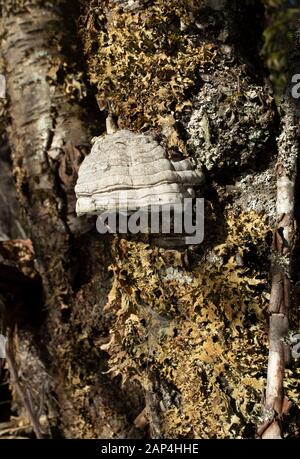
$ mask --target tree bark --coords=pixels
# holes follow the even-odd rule
[[[69,326],[69,316],[74,313],[74,301],[78,302],[78,314],[82,307],[73,286],[82,257],[81,247],[72,254],[72,244],[80,244],[75,237],[88,229],[87,223],[76,220],[74,207],[75,201],[73,190],[78,166],[87,150],[91,130],[86,115],[78,100],[73,100],[66,87],[66,77],[71,76],[71,64],[68,68],[68,56],[63,54],[73,30],[66,31],[63,13],[56,5],[47,7],[33,1],[23,9],[22,3],[14,7],[6,2],[2,5],[3,23],[6,33],[2,48],[6,67],[7,90],[10,103],[11,126],[9,136],[18,194],[30,236],[34,245],[34,263],[43,283],[47,317],[36,338],[39,349],[39,359],[47,360],[47,370],[51,375],[50,381],[45,381],[42,389],[47,395],[41,415],[49,414],[49,423],[46,427],[47,433],[58,430],[65,436],[126,436],[133,427],[127,424],[125,412],[116,408],[118,397],[102,375],[101,354],[90,356],[81,365],[91,365],[90,360],[96,359],[100,363],[82,380],[77,376],[85,370],[75,361],[82,358],[74,349],[81,340],[74,328],[78,319],[74,318],[74,323]],[[98,283],[99,290],[109,282],[96,267],[100,273]],[[83,297],[84,293],[80,291],[81,301],[85,306],[87,301],[93,304],[93,294],[87,299]],[[86,404],[90,405],[83,420],[79,413]],[[100,259],[105,264],[105,256],[100,257],[105,245],[100,243],[99,251]],[[75,391],[81,394],[82,403],[78,403]],[[24,377],[29,377],[28,368],[23,368]],[[34,346],[33,342],[26,342],[29,351]],[[33,387],[32,392],[40,395],[38,388]],[[88,250],[88,242],[83,249]],[[94,378],[93,384],[87,382]],[[35,400],[36,407],[40,400]],[[94,421],[87,421],[92,416]]]
[[[4,291],[14,365],[22,376],[21,381],[11,378],[18,395],[14,399],[20,416],[28,417],[22,393],[29,388],[33,409],[29,414],[34,430],[43,436],[75,438],[127,438],[140,436],[155,438],[257,438],[257,424],[264,424],[258,435],[264,435],[274,421],[274,436],[296,436],[296,419],[291,413],[288,424],[284,424],[282,388],[284,375],[283,339],[287,339],[287,308],[291,270],[274,270],[271,290],[270,270],[274,267],[270,235],[279,222],[286,241],[292,225],[283,223],[276,208],[277,163],[284,148],[284,133],[277,144],[280,116],[265,77],[259,53],[262,38],[263,8],[260,2],[197,0],[80,1],[74,5],[67,1],[31,1],[1,2],[2,21],[5,32],[2,45],[9,102],[10,127],[8,133],[18,196],[27,233],[34,246],[26,261],[36,282],[43,289],[35,308],[20,322],[9,312],[11,297]],[[149,132],[165,147],[170,158],[190,156],[206,178],[205,185],[196,191],[198,197],[205,197],[205,240],[200,246],[171,250],[161,247],[155,239],[129,235],[103,236],[97,234],[94,221],[76,217],[74,188],[80,163],[88,152],[92,136],[104,133],[104,115],[108,106],[112,109],[120,128]],[[296,404],[299,400],[293,389],[297,372],[292,368],[285,380],[285,395]],[[18,303],[18,311],[29,308],[30,295]],[[266,403],[263,412],[261,400],[267,384]],[[24,261],[14,268],[24,270]],[[292,219],[292,212],[283,212]]]

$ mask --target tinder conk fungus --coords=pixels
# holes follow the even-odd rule
[[[158,208],[183,204],[186,198],[192,198],[194,194],[193,187],[201,184],[204,178],[202,173],[194,169],[190,159],[175,161],[169,159],[165,150],[151,135],[123,130],[108,129],[108,134],[95,138],[91,152],[84,160],[79,170],[78,180],[75,189],[77,200],[76,210],[77,215],[90,214],[100,215],[104,212],[119,213],[125,212],[129,215],[141,209]]]
[[[201,184],[204,175],[193,169],[190,159],[186,159],[176,162],[168,159],[164,148],[149,135],[135,133],[128,130],[120,130],[110,134],[96,138],[90,154],[85,158],[79,170],[78,180],[75,189],[77,200],[76,210],[78,215],[87,214],[98,214],[104,211],[121,209],[126,203],[129,211],[133,211],[151,205],[175,204],[193,195],[192,187]],[[127,195],[125,203],[120,200],[122,193]]]

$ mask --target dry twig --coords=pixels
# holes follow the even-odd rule
[[[279,140],[279,161],[276,167],[277,179],[277,223],[273,237],[273,258],[272,267],[273,273],[271,294],[269,308],[269,352],[266,390],[262,424],[258,429],[258,434],[264,439],[283,439],[282,424],[282,417],[291,409],[291,404],[284,395],[283,384],[285,369],[290,357],[290,350],[286,340],[289,328],[288,315],[290,304],[290,293],[291,259],[294,246],[295,234],[294,205],[294,196],[298,150],[298,131],[293,108],[287,100],[284,105],[285,114],[282,125],[282,133]]]
[[[31,398],[30,392],[24,389],[21,384],[19,380],[17,368],[15,359],[14,355],[14,351],[13,344],[11,336],[10,336],[7,342],[6,347],[6,356],[8,367],[10,374],[12,383],[15,388],[18,395],[23,405],[26,410],[28,418],[31,424],[37,439],[41,439],[44,438],[40,424],[34,411],[33,404]]]

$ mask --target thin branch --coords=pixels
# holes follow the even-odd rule
[[[32,401],[28,391],[23,388],[20,382],[18,377],[18,373],[13,349],[13,344],[10,336],[6,345],[6,356],[8,367],[10,374],[12,383],[15,388],[18,395],[27,413],[28,418],[31,424],[37,439],[41,439],[44,438],[41,427],[39,422],[34,411]]]
[[[290,293],[291,261],[295,237],[294,202],[294,196],[298,154],[298,129],[293,108],[287,100],[283,107],[285,113],[282,124],[282,133],[279,139],[279,160],[276,167],[277,179],[277,222],[273,237],[272,286],[269,308],[269,352],[266,389],[263,413],[263,421],[258,430],[258,434],[264,439],[283,439],[282,422],[283,415],[289,411],[291,404],[284,394],[283,384],[285,373],[285,367],[290,358],[290,350],[286,340],[289,328],[288,317],[290,306]]]
[[[21,426],[8,428],[3,430],[0,430],[0,437],[2,437],[7,434],[13,434],[15,432],[21,431],[25,431],[26,429],[31,428],[31,425],[23,426]]]

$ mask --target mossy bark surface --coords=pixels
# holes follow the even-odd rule
[[[259,2],[155,0],[119,1],[82,0],[72,7],[71,2],[1,1],[4,33],[2,47],[7,83],[10,123],[8,133],[18,196],[28,237],[33,243],[16,267],[39,285],[40,296],[35,310],[24,315],[15,334],[16,360],[22,372],[22,385],[30,388],[35,408],[45,435],[73,438],[128,438],[132,437],[175,438],[255,438],[260,418],[267,371],[268,349],[268,308],[271,286],[271,239],[276,220],[276,186],[277,138],[280,132],[280,118],[264,73],[259,55],[264,10]],[[104,133],[104,113],[109,102],[120,127],[150,133],[165,147],[170,158],[191,157],[207,179],[196,195],[205,198],[205,238],[201,245],[176,251],[163,248],[150,237],[99,236],[93,220],[76,218],[74,187],[80,162],[88,152],[92,136]],[[296,437],[299,369],[292,363],[285,380],[287,397],[295,404],[286,426],[287,436]],[[16,396],[14,401],[20,417],[27,415]],[[19,303],[18,311],[31,307],[27,298]],[[7,315],[10,329],[15,321],[8,310]],[[4,301],[8,306],[12,298],[4,291]],[[294,313],[290,326],[297,328],[297,317]],[[13,254],[13,242],[6,254],[7,260]]]

